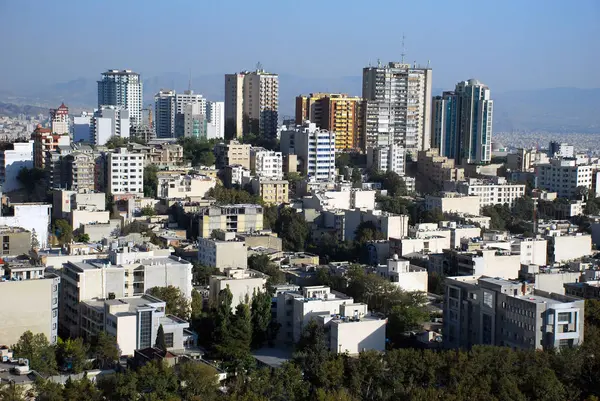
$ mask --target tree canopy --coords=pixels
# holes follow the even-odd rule
[[[189,319],[190,313],[190,305],[186,297],[178,287],[172,286],[168,286],[166,287],[153,287],[147,291],[149,294],[161,300],[166,302],[166,313],[173,315],[185,320]]]

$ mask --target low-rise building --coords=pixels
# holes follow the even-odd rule
[[[367,168],[370,168],[380,172],[393,172],[404,178],[405,172],[406,161],[405,159],[406,149],[402,146],[398,144],[392,144],[388,146],[379,146],[367,148]]]
[[[274,180],[257,177],[257,178],[252,179],[251,183],[253,192],[259,196],[266,205],[278,205],[284,203],[288,203],[289,199],[289,182],[286,180]]]
[[[597,165],[578,163],[577,159],[573,158],[558,157],[551,159],[549,164],[540,164],[536,166],[537,187],[558,193],[558,197],[572,198],[576,193],[578,187],[583,187],[587,189],[591,192],[597,181]],[[599,192],[597,187],[596,192]]]
[[[250,182],[251,177],[251,173],[249,169],[239,164],[233,165],[228,165],[224,167],[223,172],[223,183],[226,188],[243,187],[246,183]]]
[[[411,265],[409,260],[401,259],[395,254],[394,257],[388,260],[386,265],[378,265],[377,270],[378,274],[384,277],[404,291],[418,291],[426,293],[428,292],[428,278],[427,269],[417,266]]]
[[[463,348],[468,349],[477,344],[502,346],[525,349],[561,349],[580,345],[584,339],[584,314],[585,304],[583,300],[572,297],[535,290],[532,285],[521,282],[477,276],[451,277],[446,279],[444,310],[444,345],[448,348]]]
[[[209,280],[209,300],[217,303],[219,295],[222,290],[229,289],[232,295],[232,311],[234,311],[238,304],[243,303],[251,304],[253,296],[256,292],[265,292],[266,286],[267,276],[260,272],[249,269],[238,269],[226,268],[223,276],[211,276]]]
[[[11,256],[28,255],[32,247],[31,232],[20,227],[16,227],[0,226],[0,247],[2,256]]]
[[[314,209],[318,211],[331,210],[365,209],[374,210],[376,205],[375,199],[376,191],[370,190],[350,189],[352,190],[334,191],[314,191],[309,195],[302,198],[303,208]]]
[[[550,263],[562,263],[580,258],[584,256],[589,256],[592,252],[592,245],[591,234],[576,233],[563,235],[558,232],[546,237],[548,244],[548,259]]]
[[[193,175],[175,172],[174,174],[169,172],[159,172],[157,175],[157,197],[163,199],[175,199],[198,198],[203,198],[208,192],[212,188],[216,187],[216,180],[207,176],[201,175]]]
[[[33,242],[37,241],[40,248],[45,248],[48,244],[52,205],[40,203],[11,203],[9,213],[0,216],[0,226],[19,227],[31,232],[31,237]]]
[[[110,220],[110,212],[103,210],[86,210],[79,209],[75,210],[72,210],[70,214],[70,223],[73,230],[77,230],[81,229],[84,225],[95,224],[108,224]]]
[[[509,184],[504,177],[493,177],[489,179],[483,179],[471,178],[465,181],[449,183],[445,183],[445,189],[453,190],[466,195],[478,196],[480,199],[480,205],[481,207],[499,204],[500,205],[507,204],[511,207],[514,206],[516,199],[523,197],[525,194],[525,184]]]
[[[390,238],[389,242],[390,246],[390,255],[405,256],[414,253],[420,253],[425,254],[434,253],[442,253],[444,249],[449,249],[451,248],[449,236],[444,236],[433,235],[429,236],[425,236],[416,238],[404,237],[406,238]]]
[[[215,267],[223,272],[226,268],[241,269],[247,269],[248,250],[244,241],[237,238],[235,233],[227,232],[218,232],[215,238],[198,238],[198,253],[197,255],[199,263],[205,266]]]
[[[0,341],[4,344],[16,344],[23,333],[28,330],[35,334],[44,334],[51,344],[55,344],[58,337],[58,315],[59,287],[60,279],[57,275],[44,272],[44,267],[34,266],[26,262],[15,260],[9,260],[8,265],[0,266],[0,305],[4,305],[0,309]]]
[[[17,177],[22,168],[32,169],[34,165],[33,158],[33,141],[30,140],[26,142],[15,142],[9,145],[9,148],[0,151],[0,183],[3,192],[10,192],[21,188],[23,186]]]
[[[383,351],[385,347],[385,332],[386,320],[370,316],[366,304],[355,303],[353,299],[344,294],[333,291],[328,286],[309,286],[303,288],[302,292],[294,291],[285,291],[278,294],[276,300],[276,319],[281,328],[278,334],[278,341],[285,344],[293,344],[299,340],[304,328],[313,320],[325,327],[329,348],[334,353],[346,353],[353,355],[365,350],[372,350]]]
[[[505,249],[493,248],[488,248],[471,251],[449,250],[444,250],[442,257],[443,270],[437,273],[465,276],[482,275],[507,279],[515,279],[519,276],[520,266],[520,255]],[[436,261],[436,255],[432,255],[430,259],[439,269],[439,261]]]
[[[147,294],[141,296],[83,301],[80,306],[81,311],[80,332],[84,338],[90,340],[103,331],[116,338],[117,344],[122,355],[133,355],[135,350],[151,347],[156,345],[158,330],[162,325],[167,351],[182,352],[192,333],[186,330],[190,326],[188,322],[177,317],[165,314],[166,302]]]
[[[197,225],[194,231],[198,237],[205,238],[209,238],[214,230],[239,233],[257,231],[263,230],[263,209],[261,205],[247,204],[234,204],[227,205],[203,207],[194,215],[192,224]]]
[[[217,169],[222,169],[226,166],[231,165],[240,165],[247,169],[250,169],[250,154],[251,144],[243,144],[235,140],[232,140],[228,143],[219,143],[215,145],[214,152],[216,160],[215,165]]]
[[[581,271],[571,271],[563,269],[546,267],[535,265],[522,265],[519,278],[533,284],[535,289],[559,294],[565,294],[565,285],[569,283],[577,283],[584,280],[584,278]]]
[[[465,179],[465,174],[463,168],[456,167],[454,159],[450,159],[444,156],[440,156],[439,150],[435,148],[424,151],[419,151],[418,156],[418,161],[417,166],[419,173],[427,177],[435,184],[441,187],[445,181],[461,181]]]
[[[356,231],[361,222],[371,221],[383,235],[384,239],[389,239],[390,237],[399,238],[405,237],[408,233],[409,219],[408,215],[399,215],[378,210],[355,210],[345,210],[345,239],[350,241],[354,240]]]
[[[252,147],[250,151],[250,168],[256,176],[268,180],[283,180],[283,162],[282,153],[260,147]]]
[[[444,213],[456,214],[479,215],[481,205],[479,196],[462,194],[455,192],[442,192],[442,195],[426,195],[425,200],[425,206],[428,211],[438,210]]]
[[[592,280],[594,281],[564,283],[564,290],[566,295],[586,299],[600,299],[600,280]]]

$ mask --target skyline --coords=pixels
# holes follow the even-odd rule
[[[592,0],[578,2],[578,7],[569,7],[558,1],[506,2],[498,6],[470,1],[437,4],[433,1],[413,3],[385,1],[378,3],[378,9],[366,14],[359,1],[317,3],[313,1],[284,4],[271,0],[263,0],[253,8],[237,1],[214,2],[205,4],[182,0],[176,8],[160,2],[117,2],[87,3],[85,9],[72,0],[48,3],[33,0],[20,2],[0,2],[0,33],[6,38],[19,38],[0,42],[0,54],[8,55],[0,67],[0,73],[11,78],[0,85],[0,90],[18,90],[27,86],[68,82],[79,78],[98,79],[102,71],[111,68],[135,70],[145,79],[172,72],[197,76],[206,76],[250,70],[259,62],[269,71],[319,80],[336,77],[357,77],[366,65],[400,60],[404,34],[406,62],[424,65],[431,61],[434,88],[452,89],[458,81],[476,77],[497,92],[558,87],[600,87],[600,76],[593,67],[600,62],[600,54],[588,50],[586,39],[600,36],[600,4]],[[474,23],[481,17],[481,28],[469,29],[463,21]],[[250,25],[258,19],[270,18],[266,24]],[[49,33],[47,21],[57,21]],[[404,21],[401,17],[406,10],[411,17]],[[377,27],[378,31],[366,31],[363,27]],[[67,52],[69,56],[57,57],[57,52]],[[403,26],[395,28],[397,18]]]

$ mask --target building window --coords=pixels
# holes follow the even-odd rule
[[[174,334],[172,333],[165,333],[165,339],[166,347],[169,348],[173,348],[174,344]]]
[[[152,314],[153,313],[150,311],[140,313],[139,344],[139,348],[146,348],[151,346],[151,334]]]
[[[562,312],[558,313],[558,322],[561,323],[571,323],[572,321],[572,314],[569,312]]]

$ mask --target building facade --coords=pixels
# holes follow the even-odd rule
[[[139,74],[129,70],[109,70],[101,74],[102,78],[98,83],[98,106],[99,110],[103,106],[119,106],[128,110],[132,125],[137,125],[141,124],[142,115],[143,89],[143,85]]]
[[[49,117],[50,121],[51,128],[53,133],[61,135],[71,133],[70,126],[69,108],[63,103],[56,109],[50,109]]]
[[[493,105],[489,88],[476,79],[458,82],[454,92],[444,92],[442,96],[434,96],[432,108],[432,146],[439,149],[440,155],[455,159],[457,163],[462,164],[474,163],[479,164],[491,162],[491,152]]]
[[[362,149],[363,142],[362,137],[362,119],[363,115],[362,108],[363,103],[361,97],[350,97],[346,94],[320,93],[312,93],[307,96],[300,96],[296,97],[295,125],[301,125],[307,121],[315,123],[317,127],[326,130],[336,132],[336,149],[340,151],[357,150]]]
[[[108,167],[108,192],[118,197],[126,195],[143,196],[143,191],[144,155],[131,153],[125,148],[118,148],[113,152],[109,153],[107,161]]]
[[[198,238],[210,238],[213,231],[218,230],[226,232],[240,232],[261,231],[263,228],[263,209],[260,205],[244,204],[236,204],[232,205],[213,206],[201,208],[194,218],[198,225]]]
[[[520,282],[487,277],[472,276],[468,277],[451,277],[446,279],[444,310],[444,345],[448,348],[463,348],[468,349],[477,344],[503,346],[525,349],[560,349],[580,345],[584,338],[584,300],[562,295],[535,290],[532,285]]]
[[[405,169],[406,163],[405,156],[406,152],[404,148],[397,144],[390,144],[392,145],[385,146],[369,147],[367,150],[367,168],[373,168],[380,172],[394,172],[403,178],[405,175]]]
[[[575,158],[555,158],[550,160],[550,164],[539,164],[535,167],[537,183],[538,187],[552,192],[556,192],[559,197],[571,198],[576,195],[576,191],[578,187],[584,187],[591,191],[595,185],[598,178],[598,174],[596,166],[591,164],[578,164]]]
[[[227,143],[219,143],[215,145],[214,151],[216,160],[215,163],[216,168],[220,170],[226,166],[231,165],[240,165],[246,169],[250,169],[250,162],[251,144],[242,144],[236,140],[232,140]]]
[[[32,140],[25,142],[13,142],[8,149],[0,150],[0,184],[3,192],[10,192],[21,188],[22,184],[18,179],[18,175],[21,169],[24,168],[30,169],[34,167],[34,158],[33,154],[34,144]]]
[[[364,123],[364,148],[382,145],[399,144],[406,148],[407,152],[416,157],[417,151],[429,149],[430,145],[431,94],[432,70],[428,67],[418,67],[403,63],[391,62],[386,65],[380,65],[373,67],[364,67],[363,72],[362,98],[366,101]]]
[[[98,146],[103,146],[111,137],[115,136],[129,139],[131,122],[129,110],[125,109],[121,106],[102,106],[94,112],[91,143]]]
[[[214,267],[224,272],[226,268],[237,269],[247,269],[248,265],[247,262],[248,254],[246,245],[244,241],[237,239],[235,233],[220,232],[215,238],[198,238],[198,259],[199,263],[205,266]]]
[[[303,174],[319,181],[333,181],[336,175],[335,158],[335,139],[336,135],[334,132],[318,129],[315,123],[307,123],[298,127],[291,128],[281,132],[281,143],[280,148],[284,154],[296,154],[301,163]]]
[[[280,152],[269,150],[259,147],[252,147],[250,151],[250,169],[254,171],[255,175],[262,178],[275,180],[279,180],[283,179],[283,168],[282,153]]]
[[[177,112],[175,98],[176,95],[174,90],[160,90],[154,97],[155,108],[154,119],[154,125],[157,138],[171,138],[175,137],[175,117]]]

